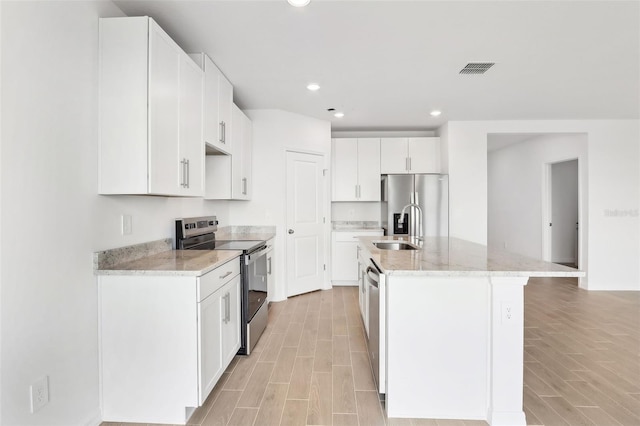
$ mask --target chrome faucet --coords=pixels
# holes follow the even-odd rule
[[[406,209],[410,207],[415,207],[418,212],[418,228],[417,235],[410,235],[410,237],[415,237],[419,241],[423,241],[423,233],[422,224],[423,212],[421,208],[418,204],[414,203],[410,203],[403,207],[398,222],[399,225],[403,225],[404,221],[404,217]]]

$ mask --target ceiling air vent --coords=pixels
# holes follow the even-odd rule
[[[460,70],[459,74],[484,74],[488,69],[492,67],[496,63],[485,62],[480,63],[468,63],[464,68]]]

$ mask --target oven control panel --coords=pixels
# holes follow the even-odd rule
[[[176,238],[179,240],[186,238],[215,232],[217,229],[218,221],[216,216],[207,216],[205,217],[186,218],[180,219],[176,219]]]

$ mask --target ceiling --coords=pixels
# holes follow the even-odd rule
[[[309,7],[294,8],[284,0],[187,1],[115,0],[116,4],[129,16],[150,15],[188,52],[206,52],[234,85],[234,100],[243,109],[280,109],[331,121],[333,130],[429,130],[453,120],[588,119],[635,119],[640,117],[640,1],[377,1],[311,0]],[[462,75],[458,72],[469,62],[496,62],[484,75]],[[310,92],[305,87],[313,81],[321,85],[320,91]],[[345,117],[337,119],[326,108],[344,111]],[[435,118],[428,114],[433,109],[442,110],[442,116]]]

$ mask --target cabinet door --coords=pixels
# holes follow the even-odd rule
[[[233,90],[233,88],[231,84],[219,70],[218,75],[218,139],[225,148],[227,152],[231,152],[233,150],[230,132],[232,123]]]
[[[436,137],[422,137],[420,138],[409,138],[408,146],[410,161],[410,173],[440,173],[440,138]]]
[[[149,134],[148,147],[149,151],[148,190],[150,194],[167,195],[181,195],[182,171],[182,160],[179,156],[179,112],[180,62],[181,50],[153,20],[149,20],[149,102],[148,106],[149,120]],[[121,154],[126,156],[126,151]]]
[[[357,246],[357,242],[334,241],[332,253],[332,281],[357,281],[358,277]]]
[[[274,279],[275,275],[273,270],[275,261],[274,256],[274,252],[273,250],[267,253],[267,295],[273,295],[275,291],[275,283]],[[272,244],[268,242],[268,246]]]
[[[380,170],[381,174],[401,174],[408,173],[408,138],[381,138],[381,153]]]
[[[222,340],[222,361],[223,369],[227,367],[236,354],[240,347],[240,330],[241,324],[240,319],[241,281],[240,274],[234,278],[221,289],[223,301],[222,318],[223,323]]]
[[[203,74],[200,68],[186,55],[181,55],[180,70],[180,159],[182,167],[182,189],[183,195],[194,196],[203,196],[204,164],[204,146],[202,138],[202,110]]]
[[[223,292],[221,288],[199,303],[199,322],[200,346],[199,369],[199,403],[202,405],[220,377],[224,370],[222,352],[222,328],[223,310],[225,305],[222,298]]]
[[[243,112],[242,117],[242,186],[243,184],[242,193],[242,199],[249,200],[251,199],[252,191],[252,146],[253,148],[252,139],[252,122]]]
[[[219,103],[220,93],[219,80],[222,74],[212,60],[207,55],[203,54],[201,60],[205,76],[204,75],[203,124],[204,142],[217,150],[228,154],[229,148],[226,144],[222,142],[222,129],[220,115],[220,107]],[[228,96],[227,92],[224,96]]]
[[[357,157],[358,183],[359,187],[358,196],[358,201],[380,201],[380,193],[381,189],[380,180],[380,139],[376,138],[369,138],[365,139],[358,139],[358,153]]]
[[[332,181],[332,201],[357,201],[358,167],[358,140],[354,138],[341,138],[332,140],[332,160],[333,164]]]
[[[232,151],[231,175],[232,189],[232,199],[242,199],[244,187],[243,182],[243,153],[244,155],[242,144],[243,120],[243,113],[234,103],[232,106],[232,114],[230,124],[230,128],[231,132],[227,134],[228,137],[227,141],[231,141]]]

